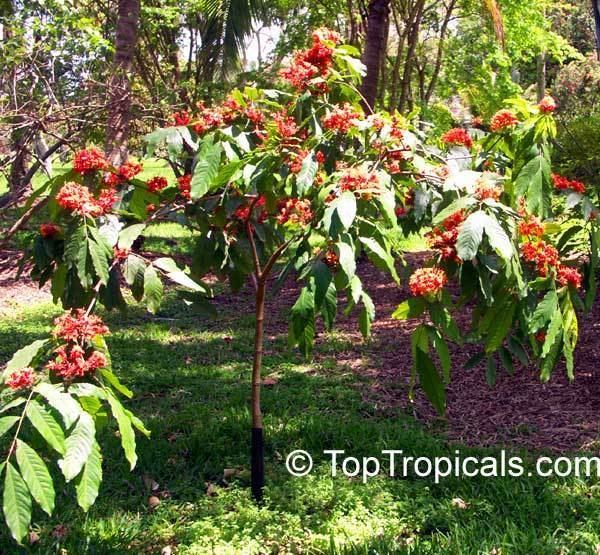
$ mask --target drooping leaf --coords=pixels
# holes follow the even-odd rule
[[[375,317],[375,307],[373,302],[369,295],[368,296],[364,291],[361,296],[363,307],[359,315],[359,326],[363,337],[370,337],[371,325]]]
[[[5,434],[13,427],[16,422],[20,420],[20,417],[16,416],[7,416],[0,418],[0,438]]]
[[[154,314],[158,311],[163,297],[163,285],[155,269],[152,265],[148,265],[144,272],[144,298],[147,304],[148,311]]]
[[[48,515],[51,515],[54,509],[55,495],[53,481],[48,470],[46,465],[39,455],[29,445],[17,438],[16,453],[16,458],[23,478],[33,498]]]
[[[121,438],[121,444],[125,454],[126,458],[130,464],[130,468],[133,470],[137,462],[136,445],[135,434],[132,425],[131,420],[127,414],[125,409],[119,400],[112,393],[108,392],[107,398],[113,415],[117,421],[118,426]]]
[[[356,264],[353,249],[346,243],[342,242],[338,242],[335,246],[337,250],[339,261],[340,267],[346,276],[349,282],[351,281],[355,274],[356,270]]]
[[[417,317],[421,315],[425,309],[425,303],[422,297],[410,297],[410,298],[402,302],[391,315],[393,319],[400,320],[404,320]]]
[[[431,403],[441,416],[445,411],[446,401],[445,388],[436,368],[428,354],[418,347],[415,351],[416,353],[415,364],[421,386]]]
[[[30,493],[24,480],[14,466],[8,461],[5,467],[5,474],[3,498],[3,510],[6,522],[13,538],[20,544],[29,531],[29,527],[31,520],[31,513],[32,505]]]
[[[558,297],[556,291],[553,289],[548,291],[542,300],[537,306],[531,318],[529,325],[529,333],[533,334],[543,328],[551,320],[553,316],[558,310]]]
[[[118,243],[118,247],[121,249],[130,249],[134,242],[139,237],[146,227],[146,223],[138,223],[126,227],[121,230],[119,234]]]
[[[48,340],[44,339],[45,340],[37,340],[22,348],[15,352],[7,364],[3,374],[4,379],[13,372],[29,366],[44,346],[48,345]]]
[[[458,256],[465,261],[475,258],[483,238],[484,228],[488,218],[487,214],[482,211],[478,211],[469,215],[465,222],[461,225],[458,236],[456,246]]]
[[[94,440],[90,454],[76,483],[77,502],[86,513],[94,503],[98,495],[99,488],[102,480],[102,457],[98,443]]]
[[[43,406],[33,399],[29,403],[26,410],[26,416],[36,430],[52,448],[63,456],[65,452],[65,439],[63,430],[52,414]]]
[[[346,191],[335,201],[335,210],[337,215],[345,230],[348,230],[351,226],[355,218],[357,208],[355,195],[352,192]]]
[[[315,315],[314,294],[308,287],[304,287],[301,291],[300,295],[296,302],[292,308],[289,332],[290,341],[292,345],[297,345],[303,354],[306,356],[311,352],[314,340],[315,330]]]
[[[296,184],[298,196],[303,197],[307,191],[311,190],[318,168],[318,163],[315,157],[314,152],[310,152],[302,161],[301,169],[296,178]]]
[[[369,258],[375,266],[389,273],[396,283],[400,283],[400,279],[396,271],[394,258],[389,250],[386,249],[372,237],[360,237],[360,241],[366,247]]]
[[[191,183],[191,198],[195,200],[203,196],[209,191],[213,181],[218,176],[221,158],[222,147],[220,142],[213,143],[214,139],[212,135],[208,135],[202,142],[200,150],[197,156],[197,161],[193,173]]]
[[[94,422],[91,416],[85,412],[81,411],[79,418],[73,430],[66,439],[65,444],[65,454],[64,458],[59,460],[58,464],[67,482],[70,481],[80,473],[90,454],[92,449],[92,445],[95,440],[95,427]]]
[[[82,411],[79,404],[67,393],[62,390],[62,385],[54,385],[42,382],[35,386],[34,390],[43,396],[53,408],[59,412],[64,420],[65,426],[68,430],[77,420]]]

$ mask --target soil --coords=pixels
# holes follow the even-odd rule
[[[515,447],[519,446],[563,452],[573,450],[597,450],[600,419],[600,369],[596,364],[600,357],[600,299],[580,321],[580,337],[575,356],[575,380],[570,384],[562,363],[556,368],[548,383],[540,383],[538,368],[516,364],[512,376],[499,367],[495,387],[490,387],[485,380],[485,363],[466,370],[462,365],[479,350],[476,345],[451,346],[452,374],[447,391],[447,415],[442,420],[417,388],[413,401],[408,398],[411,362],[410,333],[420,323],[419,318],[402,322],[391,319],[391,313],[409,294],[405,284],[401,288],[391,283],[389,276],[360,261],[359,273],[367,290],[375,302],[377,317],[372,327],[372,338],[365,343],[359,333],[356,313],[339,317],[336,327],[352,340],[354,347],[336,358],[358,376],[366,378],[370,388],[361,388],[362,397],[379,414],[392,416],[401,411],[411,414],[425,425],[445,434],[450,441],[476,446],[504,445]],[[48,287],[40,288],[24,275],[17,280],[16,266],[19,255],[13,251],[0,251],[0,316],[18,305],[26,305],[51,299]],[[265,333],[268,339],[287,332],[286,312],[281,306],[292,307],[298,293],[297,285],[291,279],[282,290],[268,300],[267,314],[280,315],[267,321]],[[224,295],[215,301],[224,305],[246,305],[248,311],[252,310],[252,293],[248,289],[237,295]],[[420,263],[424,255],[406,255],[410,265]]]

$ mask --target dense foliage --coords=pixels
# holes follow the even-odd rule
[[[178,176],[176,184],[158,176],[143,182],[137,177],[142,167],[132,160],[115,169],[95,147],[76,153],[71,172],[53,180],[36,194],[49,193],[48,217],[32,250],[33,275],[41,284],[50,281],[53,295],[68,312],[57,320],[52,339],[38,341],[18,352],[3,373],[2,431],[15,430],[4,471],[4,509],[7,522],[17,542],[25,537],[31,516],[32,497],[48,514],[53,510],[54,482],[41,455],[61,454],[58,465],[66,481],[75,480],[79,504],[86,510],[95,499],[101,477],[101,450],[94,436],[107,419],[107,405],[117,421],[125,454],[132,468],[136,462],[134,428],[147,435],[144,425],[120,403],[116,394],[131,395],[110,370],[110,359],[103,337],[109,331],[92,312],[98,303],[109,309],[127,306],[121,288],[127,283],[134,300],[144,300],[152,313],[158,309],[164,292],[161,276],[180,286],[182,301],[208,309],[211,290],[200,281],[210,273],[237,289],[250,281],[256,290],[256,330],[262,330],[264,299],[268,287],[275,289],[293,272],[303,286],[290,314],[289,340],[308,356],[313,346],[318,317],[329,330],[338,311],[338,293],[346,294],[345,311],[360,308],[359,326],[366,337],[375,316],[374,305],[357,272],[357,260],[363,253],[399,283],[391,239],[400,229],[407,233],[426,230],[435,258],[412,273],[408,283],[413,296],[395,311],[395,318],[429,315],[413,334],[413,373],[439,412],[445,409],[444,385],[451,375],[447,341],[481,343],[489,381],[493,383],[499,359],[510,372],[514,359],[540,362],[542,380],[548,378],[561,355],[571,378],[577,333],[577,310],[592,305],[598,254],[597,210],[586,194],[584,183],[551,173],[554,101],[547,97],[537,107],[517,100],[487,121],[471,121],[473,127],[452,129],[434,142],[398,113],[364,113],[358,88],[363,69],[353,46],[341,45],[338,33],[323,29],[314,32],[310,48],[295,53],[281,72],[282,88],[234,90],[222,104],[174,113],[173,124],[145,136],[149,155],[167,157]],[[182,268],[171,258],[148,259],[132,247],[150,221],[171,217],[193,229],[197,238],[190,268]],[[259,401],[262,337],[257,331],[253,378],[253,418],[262,427]],[[472,313],[472,327],[460,330],[453,315],[468,308]],[[280,271],[275,283],[267,281],[274,270]],[[430,351],[437,353],[439,370]]]

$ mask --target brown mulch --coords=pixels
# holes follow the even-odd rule
[[[479,350],[475,345],[451,346],[452,376],[447,391],[447,413],[445,421],[439,418],[423,394],[417,390],[414,401],[410,401],[408,396],[411,362],[410,333],[419,324],[418,320],[399,322],[390,318],[391,313],[408,295],[407,286],[397,287],[388,276],[362,261],[359,265],[359,273],[376,306],[377,316],[372,328],[373,336],[365,344],[358,330],[356,311],[348,316],[339,316],[336,326],[355,346],[335,358],[358,376],[366,378],[369,387],[361,391],[363,397],[379,414],[393,416],[399,411],[411,414],[424,424],[444,433],[449,440],[478,446],[501,445],[548,449],[559,451],[597,448],[600,419],[600,369],[594,362],[600,358],[600,298],[589,314],[582,316],[580,322],[580,336],[575,359],[575,380],[570,384],[561,363],[548,383],[540,383],[538,369],[515,364],[514,375],[509,375],[499,365],[496,384],[492,389],[485,381],[485,362],[466,371],[462,365]],[[16,280],[16,265],[19,255],[13,251],[0,251],[0,316],[16,305],[29,305],[51,299],[47,286],[41,289],[24,275]],[[267,315],[278,315],[267,320],[266,336],[271,339],[287,330],[286,309],[293,305],[298,293],[297,287],[291,279],[282,290],[269,297]],[[224,305],[246,306],[245,312],[252,310],[252,293],[247,288],[238,295],[223,295],[215,301]],[[423,261],[423,254],[406,255],[410,266]],[[467,313],[458,320],[467,320]]]
[[[0,250],[0,315],[8,313],[12,309],[17,306],[30,305],[45,301],[51,300],[51,295],[49,291],[49,284],[40,289],[39,286],[28,277],[28,270],[26,269],[21,277],[17,280],[17,269],[19,261],[22,255],[18,252],[13,250]]]

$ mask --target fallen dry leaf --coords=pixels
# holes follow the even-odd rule
[[[278,379],[274,377],[266,377],[262,382],[263,385],[266,386],[272,386],[277,384],[278,383]]]
[[[461,509],[467,509],[468,505],[465,501],[460,498],[453,498],[451,502],[453,507]]]
[[[142,477],[143,482],[146,489],[152,492],[153,492],[159,489],[159,484],[151,477],[149,475],[143,474]]]
[[[156,509],[161,502],[159,498],[156,496],[150,496],[148,499],[148,507],[151,511]]]
[[[211,497],[217,495],[217,491],[215,486],[214,484],[210,482],[206,482],[205,484],[206,488],[206,495]]]
[[[225,468],[223,472],[223,478],[226,479],[239,475],[240,471],[239,469],[233,468]]]

